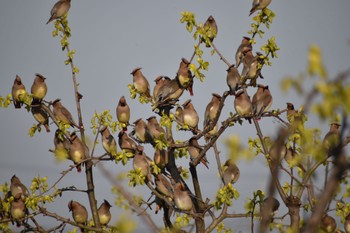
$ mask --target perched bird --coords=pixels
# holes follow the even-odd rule
[[[339,123],[335,122],[331,123],[329,131],[327,133],[324,138],[322,143],[323,147],[330,157],[334,151],[340,144],[341,143],[340,138],[340,133],[339,129],[341,125]]]
[[[33,99],[33,103],[40,103],[45,96],[46,96],[47,90],[47,86],[45,82],[46,78],[40,74],[37,73],[33,83],[31,87],[31,92]]]
[[[223,167],[224,170],[223,175],[223,181],[225,185],[228,185],[229,183],[233,184],[236,183],[240,176],[240,171],[236,164],[235,163],[232,159],[228,159],[225,163]]]
[[[290,123],[291,121],[291,119],[297,112],[295,109],[294,105],[292,103],[288,102],[286,103],[287,105],[287,118]]]
[[[271,0],[253,0],[252,7],[250,11],[249,17],[251,15],[258,10],[261,10],[267,7],[271,2]]]
[[[88,217],[88,213],[86,209],[83,205],[76,201],[71,200],[68,204],[69,211],[73,212],[72,213],[72,216],[75,222],[78,224],[86,225],[87,223]],[[82,232],[85,230],[81,229]]]
[[[211,100],[206,107],[203,124],[203,130],[214,120],[218,112],[220,106],[221,100],[222,97],[219,95],[215,93],[212,94],[212,98]]]
[[[47,112],[39,105],[33,105],[31,108],[31,112],[35,120],[39,123],[38,126],[39,128],[41,124],[42,125],[45,127],[46,131],[46,132],[50,132],[49,123],[49,117]]]
[[[227,84],[230,90],[230,94],[233,95],[238,89],[240,85],[241,76],[240,75],[237,68],[236,69],[235,65],[231,65],[227,70],[227,79],[226,77]]]
[[[58,159],[68,159],[69,157],[69,146],[70,142],[66,139],[60,131],[58,128],[55,132],[54,139],[55,150],[54,152]]]
[[[215,19],[212,17],[214,16],[209,16],[205,23],[204,24],[204,29],[208,38],[210,41],[211,42],[213,42],[214,38],[216,37],[218,32],[218,28]],[[202,42],[204,42],[206,43],[206,47],[211,47],[210,43],[209,44],[207,40],[206,42],[204,38],[202,38]]]
[[[16,77],[14,81],[14,83],[12,87],[12,95],[13,101],[15,108],[21,108],[24,99],[26,95],[26,89],[21,79],[17,74]]]
[[[195,134],[197,132],[198,126],[199,118],[197,113],[192,103],[191,104],[191,100],[187,100],[183,105],[183,113],[182,111],[183,118],[183,123],[189,127]]]
[[[180,86],[179,80],[177,75],[175,78],[167,82],[159,88],[158,92],[155,99],[154,108],[158,108],[162,113],[164,110],[171,109],[173,106],[178,100],[183,93],[184,89],[181,85]]]
[[[251,116],[253,112],[252,105],[250,99],[250,98],[247,93],[243,90],[242,90],[235,94],[234,107],[237,113],[241,116]]]
[[[164,195],[164,196],[168,197],[172,199],[173,197],[174,191],[172,186],[170,182],[163,174],[159,173],[159,174],[155,176],[155,182],[157,191]]]
[[[263,211],[268,211],[267,209],[267,207],[270,207],[271,209],[269,211],[272,212],[272,213],[277,211],[280,205],[279,201],[275,198],[270,196],[264,199],[262,204],[261,207]]]
[[[119,147],[123,150],[124,150],[128,152],[135,153],[137,148],[137,146],[136,142],[129,137],[124,131],[120,131],[118,135],[118,141]]]
[[[64,124],[68,124],[77,128],[81,128],[75,123],[71,114],[62,104],[59,98],[53,102],[53,113],[57,121],[60,121],[64,123]]]
[[[344,225],[344,229],[346,233],[350,233],[350,214],[348,214],[345,219]]]
[[[100,224],[104,226],[108,224],[110,222],[111,218],[110,207],[112,207],[108,201],[106,200],[104,200],[104,201],[100,206],[98,209],[98,213]]]
[[[102,145],[103,147],[106,152],[107,153],[112,156],[116,156],[117,154],[117,145],[115,140],[112,134],[111,134],[109,129],[105,125],[100,131],[102,139]]]
[[[24,199],[28,197],[29,196],[29,192],[25,185],[24,185],[16,175],[13,175],[11,179],[10,190],[12,195],[16,200],[19,199]]]
[[[145,122],[142,118],[139,118],[133,123],[135,126],[132,132],[131,131],[131,135],[135,135],[138,142],[141,143],[151,143],[152,141],[152,137],[149,133],[147,128],[147,124]]]
[[[75,132],[74,132],[70,135],[70,139],[71,143],[68,144],[69,148],[69,159],[73,161],[75,163],[73,164],[78,164],[77,167],[76,166],[78,172],[81,172],[81,166],[82,166],[81,162],[86,158],[85,155],[85,146]]]
[[[335,232],[337,226],[336,222],[334,218],[326,214],[322,217],[321,222],[321,228],[324,232],[328,233],[332,233]]]
[[[252,44],[250,42],[251,39],[248,37],[243,37],[243,38],[240,45],[237,49],[235,56],[236,66],[238,68],[243,60],[244,56],[244,51],[252,50]]]
[[[178,183],[176,183],[174,187],[174,201],[177,208],[184,211],[191,211],[193,208],[193,203],[189,193],[190,192],[184,189],[184,185],[180,182]]]
[[[23,224],[25,215],[26,215],[28,210],[26,208],[24,201],[20,198],[12,201],[11,204],[10,210],[11,218],[16,221],[17,227],[21,226]]]
[[[160,88],[171,80],[169,77],[165,76],[159,76],[154,80],[156,84],[154,87],[153,92],[153,98],[155,102],[157,99],[157,98],[159,91]]]
[[[140,95],[144,95],[149,98],[151,97],[150,94],[150,86],[148,81],[145,77],[141,71],[142,68],[138,67],[139,68],[135,68],[131,73],[132,76],[133,74],[133,83],[136,90]]]
[[[175,114],[175,119],[178,124],[182,126],[184,123],[183,112],[183,108],[180,106],[179,105],[176,109]]]
[[[155,116],[152,116],[147,119],[148,123],[147,124],[147,128],[149,132],[153,139],[159,139],[161,135],[162,134],[166,135],[164,130],[158,122]]]
[[[168,154],[167,150],[163,150],[165,149],[161,150],[155,150],[154,152],[154,156],[153,160],[154,162],[159,168],[164,169],[168,163]]]
[[[134,170],[141,169],[141,174],[145,176],[147,181],[151,182],[153,184],[152,176],[151,171],[151,167],[150,167],[152,160],[144,153],[144,149],[142,146],[138,146],[137,149],[137,151],[134,158],[133,159],[133,166]]]
[[[59,1],[55,3],[55,4],[51,10],[50,15],[51,13],[51,16],[49,20],[48,20],[46,24],[50,23],[50,22],[67,14],[70,8],[71,4],[71,0],[59,0]]]
[[[117,108],[116,107],[116,112],[117,118],[119,122],[125,124],[126,126],[129,125],[130,115],[130,108],[126,101],[125,97],[123,96],[122,96],[119,101]],[[127,131],[127,127],[123,127],[123,130]]]
[[[180,63],[176,78],[177,78],[181,87],[181,88],[185,89],[189,91],[191,96],[193,96],[193,77],[191,72],[189,68],[190,63],[187,59],[183,58],[182,58]]]
[[[241,75],[242,78],[249,79],[255,79],[259,76],[262,77],[260,73],[260,69],[261,69],[258,64],[262,62],[262,58],[259,56],[262,56],[262,54],[258,52],[256,54],[254,57],[251,49],[246,49],[248,50],[243,51],[244,56],[243,61],[243,67]]]
[[[272,103],[272,97],[268,86],[265,86],[259,83],[257,91],[254,95],[252,101],[252,106],[255,117],[256,116],[260,117],[262,113],[266,112],[271,107]]]
[[[200,154],[203,149],[202,148],[198,143],[198,142],[195,138],[191,138],[189,141],[188,152],[189,152],[191,161],[195,160]],[[209,169],[208,164],[209,162],[207,160],[205,156],[199,161]]]

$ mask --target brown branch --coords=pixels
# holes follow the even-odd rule
[[[216,47],[212,41],[211,45],[222,61],[229,67],[231,66],[231,65],[227,59],[222,55]]]

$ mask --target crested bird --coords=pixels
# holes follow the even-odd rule
[[[199,144],[197,140],[195,138],[191,138],[189,141],[188,152],[189,152],[191,161],[194,161],[200,154],[203,149]],[[208,164],[209,163],[204,155],[200,161],[205,167],[209,169]]]
[[[50,23],[50,22],[67,14],[70,8],[71,4],[71,0],[59,0],[59,1],[55,3],[55,4],[51,10],[50,14],[51,14],[50,18],[47,22],[46,24]]]
[[[266,112],[271,107],[272,103],[272,96],[269,90],[269,88],[270,87],[259,84],[256,92],[253,97],[252,102],[252,106],[254,114],[258,117],[260,117],[262,113]]]
[[[136,136],[137,141],[140,143],[151,143],[152,141],[152,137],[148,131],[147,126],[147,124],[142,120],[144,119],[140,118],[133,123],[135,126],[131,133],[131,135]]]
[[[123,96],[119,99],[118,106],[117,105],[116,112],[117,118],[119,122],[124,124],[127,126],[129,125],[130,115],[130,108],[126,101],[125,97]],[[123,127],[123,130],[126,131],[127,129],[127,127]]]
[[[247,117],[246,116],[250,117],[251,116],[253,112],[252,105],[250,99],[250,98],[247,93],[243,90],[242,90],[235,94],[234,107],[238,115]]]
[[[153,139],[159,139],[161,135],[162,134],[166,135],[164,130],[158,122],[156,117],[154,116],[152,116],[147,119],[147,128],[149,132]]]
[[[271,0],[253,0],[252,5],[252,7],[250,11],[249,16],[251,15],[258,10],[261,10],[267,7],[271,2]]]
[[[29,196],[29,192],[25,185],[24,185],[16,175],[13,175],[11,179],[10,188],[11,193],[14,198],[17,199],[24,199]]]
[[[191,104],[191,100],[187,100],[183,105],[183,113],[182,111],[183,119],[183,123],[189,127],[192,131],[194,133],[196,133],[198,126],[199,118],[197,113],[192,103]]]
[[[212,94],[212,98],[211,100],[206,107],[205,114],[204,112],[203,130],[214,120],[218,112],[220,106],[221,100],[222,97],[219,95],[215,93]]]
[[[150,86],[148,81],[141,71],[142,68],[138,67],[131,72],[131,75],[133,75],[133,83],[136,90],[140,95],[144,95],[149,98],[151,97],[150,94]]]
[[[334,122],[330,124],[330,128],[326,135],[324,137],[322,144],[323,147],[329,156],[333,154],[331,153],[334,153],[334,151],[340,144],[341,143],[340,138],[340,133],[339,129],[341,125],[339,123],[335,122]]]
[[[184,189],[184,185],[180,182],[174,185],[174,201],[177,208],[184,211],[191,211],[193,208],[193,203],[189,193],[189,191]]]
[[[112,207],[108,201],[106,200],[105,199],[98,209],[98,213],[100,224],[104,226],[108,224],[109,223],[111,219],[111,215],[110,208]]]
[[[155,180],[156,188],[159,192],[165,196],[171,198],[172,200],[174,192],[174,191],[172,186],[170,182],[163,174],[159,173],[159,174],[155,176]]]
[[[133,159],[133,166],[134,170],[139,169],[141,170],[141,174],[146,177],[146,181],[148,181],[152,183],[153,184],[152,176],[151,171],[151,164],[152,160],[145,154],[144,149],[142,146],[138,146],[137,149],[137,151]]]
[[[205,42],[207,48],[211,47],[210,42],[211,44],[212,43],[214,39],[217,35],[218,31],[218,28],[215,20],[213,16],[210,15],[204,24],[204,29],[206,33],[207,38],[209,39],[210,43],[207,41],[203,38],[202,37],[202,42]]]
[[[71,143],[68,143],[69,159],[73,161],[76,166],[77,164],[76,168],[78,172],[81,172],[81,168],[82,164],[80,163],[87,157],[85,156],[86,150],[85,146],[83,143],[80,139],[76,134],[74,131],[70,136],[70,139]]]
[[[159,76],[154,80],[156,84],[153,89],[153,100],[156,101],[157,99],[157,98],[159,91],[160,88],[171,80],[169,77],[165,76]]]
[[[86,225],[87,223],[88,217],[88,213],[85,207],[80,203],[76,201],[71,200],[68,204],[69,211],[73,212],[72,213],[72,216],[75,222],[78,224]],[[81,229],[82,232],[85,230]]]
[[[240,171],[238,167],[232,159],[228,159],[225,163],[223,167],[224,167],[223,177],[223,181],[225,185],[228,185],[229,183],[233,184],[236,183],[240,176]]]
[[[189,91],[191,96],[193,96],[193,76],[189,68],[190,63],[187,59],[183,58],[181,60],[177,74],[177,78],[181,87],[181,88],[185,89]]]
[[[129,137],[124,131],[120,131],[118,135],[118,142],[119,146],[121,149],[126,151],[135,154],[137,147],[137,146],[136,142]]]
[[[46,82],[45,83],[46,78],[40,74],[37,73],[33,83],[31,87],[31,92],[33,99],[33,103],[40,103],[42,100],[46,95],[47,91],[47,87]]]
[[[24,201],[20,198],[18,199],[16,199],[11,202],[10,211],[11,218],[16,221],[17,227],[19,227],[23,224],[24,220],[23,219],[27,213],[28,211],[26,208]]]
[[[50,132],[49,123],[49,117],[47,112],[39,105],[32,105],[31,110],[31,112],[35,120],[39,123],[38,126],[39,128],[41,124],[42,125],[45,127],[46,131],[46,132]]]
[[[235,65],[231,65],[227,70],[227,77],[226,79],[228,87],[229,87],[230,93],[232,95],[237,91],[240,85],[241,76],[240,75],[237,68],[236,69]]]
[[[110,131],[107,126],[104,126],[100,131],[102,139],[102,145],[103,147],[106,152],[107,153],[112,156],[116,156],[117,154],[117,144],[113,136],[110,132]]]
[[[237,49],[235,56],[236,66],[238,68],[242,62],[244,57],[244,51],[252,50],[252,44],[250,42],[251,39],[248,37],[243,37],[241,43]]]
[[[71,125],[73,127],[80,128],[75,122],[71,114],[62,104],[59,98],[53,102],[53,113],[57,121],[61,121],[62,123]]]
[[[14,81],[14,83],[12,87],[12,97],[15,108],[21,108],[21,107],[23,104],[24,99],[26,95],[26,89],[21,79],[17,74],[16,77]]]

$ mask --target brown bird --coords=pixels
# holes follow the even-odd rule
[[[200,154],[203,149],[202,148],[199,144],[197,140],[195,138],[191,138],[189,141],[188,152],[189,152],[191,161],[194,161]],[[205,156],[199,161],[209,169],[208,164],[209,163],[206,158]]]
[[[25,185],[24,185],[16,175],[13,175],[11,179],[10,190],[12,195],[16,200],[19,199],[24,199],[28,197],[29,196],[29,192]]]
[[[209,102],[206,108],[204,116],[203,126],[203,130],[214,120],[218,112],[220,106],[221,100],[221,96],[217,94],[213,93],[212,96],[211,102]]]
[[[117,155],[117,145],[115,140],[113,136],[108,128],[109,127],[104,126],[100,131],[102,139],[102,145],[107,154],[108,154],[114,157],[115,156]]]
[[[189,127],[195,134],[198,129],[198,126],[199,118],[197,113],[192,103],[191,104],[191,100],[187,100],[183,105],[183,113],[182,111],[183,119],[183,123]]]
[[[252,6],[252,10],[251,8],[249,16],[251,15],[258,10],[261,10],[267,7],[271,2],[271,0],[253,0]]]
[[[250,42],[250,38],[248,37],[243,37],[243,38],[240,45],[237,50],[235,55],[236,67],[238,68],[242,62],[244,57],[244,51],[252,50],[252,46]]]
[[[133,83],[136,90],[140,95],[144,95],[149,98],[151,98],[150,93],[150,86],[148,81],[142,73],[141,70],[143,68],[137,67],[139,68],[135,68],[131,73],[132,76],[133,74]]]
[[[279,201],[275,198],[270,196],[264,199],[262,204],[261,206],[263,211],[268,211],[267,209],[268,205],[271,209],[270,211],[272,212],[276,212],[278,209],[280,205]]]
[[[40,103],[45,96],[46,96],[47,90],[47,86],[45,82],[46,78],[40,74],[37,73],[33,83],[31,87],[31,92],[33,99],[33,103]]]
[[[334,218],[326,214],[322,217],[321,222],[321,228],[324,232],[328,233],[332,233],[335,232],[337,225],[337,224]]]
[[[72,216],[75,222],[78,224],[86,225],[87,223],[88,217],[88,213],[86,209],[83,205],[76,201],[71,200],[68,204],[69,211],[73,212],[72,213]],[[84,232],[84,229],[81,229],[82,232]]]
[[[39,124],[38,125],[38,129],[42,124],[45,127],[46,131],[46,132],[50,132],[49,123],[49,117],[47,113],[40,105],[34,104],[31,108],[31,112],[34,118]]]
[[[46,24],[50,23],[50,22],[67,14],[70,8],[71,4],[71,0],[59,0],[59,1],[55,3],[55,4],[51,10],[50,15],[51,13],[51,16],[49,20],[48,20]]]
[[[155,150],[154,152],[154,156],[153,160],[154,162],[159,168],[164,169],[165,169],[165,168],[168,163],[168,154],[167,150],[163,150],[165,149],[161,150]]]
[[[165,76],[159,76],[154,80],[156,84],[154,87],[153,92],[153,98],[155,102],[157,99],[157,98],[159,91],[160,88],[171,80],[169,77]]]
[[[184,189],[184,185],[180,182],[178,183],[176,183],[174,187],[174,201],[177,208],[184,211],[191,211],[193,208],[193,203],[189,193],[190,192]]]
[[[242,77],[246,79],[255,79],[259,76],[262,77],[260,73],[260,69],[261,69],[258,64],[262,62],[262,58],[259,57],[263,55],[257,51],[256,56],[253,56],[252,50],[250,49],[246,49],[248,50],[243,51],[244,56],[243,61],[243,69],[241,74],[241,78]]]
[[[124,131],[120,131],[118,135],[118,141],[119,147],[123,150],[127,151],[128,152],[135,153],[137,148],[137,146],[136,142],[131,139]]]
[[[147,124],[144,122],[142,118],[139,118],[133,123],[135,126],[132,132],[131,131],[131,135],[136,136],[136,138],[139,143],[151,143],[152,141],[152,137],[149,133],[147,128]]]
[[[23,104],[24,99],[26,95],[26,90],[24,85],[22,82],[21,78],[17,75],[16,76],[14,83],[12,87],[12,97],[15,108],[21,108],[21,107]]]
[[[60,159],[68,159],[69,157],[69,146],[70,142],[66,139],[60,131],[58,128],[55,132],[54,140],[55,150],[54,152],[56,156]]]
[[[144,149],[142,146],[138,146],[137,149],[137,153],[136,153],[134,158],[133,159],[133,166],[134,170],[141,169],[141,174],[145,176],[147,180],[153,184],[152,176],[151,171],[151,164],[152,160],[144,153]]]
[[[159,139],[161,135],[162,134],[166,135],[164,130],[158,122],[155,116],[152,116],[147,119],[148,123],[147,124],[147,128],[149,132],[153,139]]]
[[[350,214],[348,214],[345,219],[344,225],[344,229],[346,233],[350,233]]]
[[[340,138],[340,133],[339,129],[341,125],[339,123],[335,122],[331,123],[329,131],[327,133],[324,138],[322,143],[323,147],[330,157],[334,151],[340,144],[341,143]]]
[[[23,218],[24,218],[28,211],[26,208],[24,201],[20,198],[18,199],[16,199],[11,202],[11,206],[10,210],[11,218],[16,221],[17,227],[19,227],[23,224],[24,220]]]
[[[170,198],[173,199],[173,196],[174,192],[173,187],[170,182],[165,176],[160,173],[156,176],[155,177],[155,182],[157,191],[164,195],[165,196]]]
[[[262,113],[266,112],[271,107],[272,103],[272,97],[268,86],[266,86],[259,84],[258,87],[257,91],[254,95],[252,101],[252,105],[253,111],[256,116],[260,117]]]
[[[235,65],[231,65],[227,70],[227,76],[226,80],[230,90],[230,94],[233,95],[238,89],[240,85],[241,76],[240,75],[237,68],[236,69]]]
[[[242,90],[235,94],[234,107],[239,116],[251,116],[253,112],[252,105],[250,99],[250,98],[244,90]]]
[[[64,124],[68,124],[77,128],[81,128],[75,123],[71,114],[62,104],[59,98],[53,102],[53,113],[57,121],[63,122]]]
[[[176,109],[175,114],[175,119],[177,123],[181,126],[184,124],[183,112],[183,108],[180,106],[179,105]]]
[[[110,208],[112,207],[108,201],[106,200],[104,200],[104,201],[100,206],[98,209],[98,213],[100,224],[104,226],[108,224],[110,222],[111,218]]]
[[[126,125],[129,125],[130,115],[130,108],[126,101],[125,97],[123,96],[122,96],[119,101],[118,105],[116,109],[116,113],[118,121]],[[127,127],[124,127],[123,130],[127,131]]]
[[[71,143],[68,144],[69,148],[69,159],[73,161],[75,163],[73,164],[78,164],[77,167],[76,166],[78,172],[81,172],[81,168],[82,164],[81,163],[86,157],[85,155],[86,151],[85,146],[75,132],[73,132],[70,137]]]
[[[206,21],[204,25],[204,29],[208,38],[210,42],[206,41],[203,37],[201,41],[206,43],[206,47],[211,47],[211,45],[210,43],[212,43],[214,39],[217,35],[218,31],[218,28],[215,19],[214,20],[213,16],[209,16],[209,17]]]
[[[228,159],[225,163],[223,168],[224,170],[223,177],[223,181],[225,185],[228,185],[229,183],[233,184],[236,183],[240,176],[240,171],[236,164],[235,163],[232,159]]]
[[[183,93],[184,89],[181,86],[178,79],[177,75],[175,78],[167,82],[159,88],[159,90],[155,100],[154,107],[154,108],[158,108],[162,113],[164,110],[171,109],[173,106],[178,100]]]
[[[190,63],[187,59],[183,58],[182,58],[180,63],[178,71],[176,76],[182,89],[185,89],[189,91],[191,96],[193,96],[193,77],[191,72],[189,68]]]

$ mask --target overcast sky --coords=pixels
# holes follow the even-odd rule
[[[95,1],[91,0],[77,1],[73,0],[68,19],[72,30],[71,49],[76,49],[75,64],[80,70],[78,78],[80,84],[79,91],[83,94],[82,107],[87,137],[94,138],[88,124],[95,111],[110,109],[115,120],[115,110],[120,96],[125,95],[128,103],[132,106],[132,122],[141,117],[146,118],[154,114],[150,110],[149,106],[141,105],[135,100],[131,100],[127,86],[132,80],[130,73],[135,67],[141,67],[144,74],[149,80],[153,89],[155,78],[159,75],[174,77],[182,57],[189,59],[193,52],[193,46],[196,42],[179,21],[182,11],[191,11],[195,13],[197,22],[203,22],[212,14],[218,25],[218,35],[215,41],[216,46],[230,62],[234,64],[234,55],[243,35],[246,36],[252,22],[248,14],[251,7],[251,1],[226,0],[218,1],[203,0],[181,1],[159,0],[137,1]],[[272,60],[272,67],[264,67],[262,72],[265,78],[262,83],[269,86],[274,97],[273,108],[284,109],[287,102],[293,102],[297,107],[304,102],[294,94],[288,95],[281,93],[279,83],[287,75],[296,76],[306,70],[308,48],[313,42],[321,47],[325,64],[329,74],[333,76],[349,67],[350,17],[348,13],[350,6],[350,0],[329,1],[323,0],[295,1],[272,1],[270,7],[276,14],[275,20],[262,39],[257,38],[256,52],[271,36],[276,36],[276,42],[280,49],[277,59]],[[10,93],[14,78],[18,73],[29,92],[36,72],[47,77],[48,93],[45,100],[61,98],[63,103],[77,120],[70,67],[64,65],[65,53],[61,51],[59,38],[52,38],[53,24],[46,25],[50,11],[55,2],[50,0],[12,0],[0,2],[0,95],[5,96]],[[53,148],[53,138],[55,126],[51,124],[51,133],[47,134],[44,130],[31,139],[28,135],[28,130],[35,122],[31,114],[11,106],[7,109],[0,108],[0,130],[1,134],[0,147],[0,183],[8,182],[13,174],[19,176],[23,183],[29,187],[31,178],[38,175],[49,177],[49,184],[54,183],[60,176],[60,172],[68,168],[70,161],[58,164],[48,149]],[[200,116],[200,127],[202,124],[204,110],[211,97],[211,93],[223,93],[226,89],[226,66],[216,55],[212,56],[204,56],[210,63],[209,71],[205,72],[206,78],[204,84],[195,79],[193,102]],[[241,197],[235,204],[234,212],[241,212],[247,195],[252,195],[253,190],[260,189],[265,190],[267,169],[262,159],[252,162],[240,161],[241,178],[235,186],[241,193]],[[213,153],[209,151],[210,171],[199,164],[199,175],[205,174],[202,179],[204,196],[213,200],[219,184]],[[227,151],[223,143],[225,138],[232,134],[239,134],[244,142],[250,137],[257,137],[253,125],[245,124],[228,129],[218,144],[223,160],[225,160]],[[114,203],[110,185],[97,170],[95,182],[98,205],[105,199]],[[71,217],[66,206],[69,200],[76,199],[87,205],[87,198],[77,194],[70,193],[64,195],[51,209],[66,217]],[[74,185],[80,188],[86,188],[84,173],[80,174],[73,172],[66,176],[58,187]],[[264,134],[274,136],[274,130],[280,124],[272,119],[263,119],[261,123]],[[233,97],[229,97],[226,102],[225,109],[220,120],[224,120],[230,112],[234,112]],[[113,174],[130,169],[130,164],[126,168],[109,162],[107,166]],[[318,127],[324,132],[329,129],[327,123],[309,122],[309,126]],[[112,207],[113,221],[117,220],[118,207]],[[180,104],[191,97],[186,92],[181,98]],[[153,158],[153,152],[150,146],[146,146],[146,152]],[[188,167],[188,161],[182,160],[183,166]],[[177,134],[188,138],[190,133]],[[99,147],[96,154],[102,154],[103,150]],[[150,195],[146,189],[146,199]],[[252,97],[254,90],[249,90]],[[211,51],[204,49],[209,55]]]

